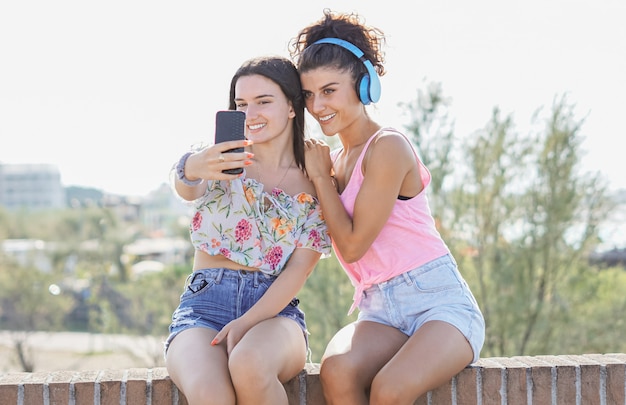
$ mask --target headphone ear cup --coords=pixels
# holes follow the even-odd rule
[[[370,97],[370,79],[369,75],[365,72],[360,78],[357,83],[357,93],[362,104],[367,105],[372,101]]]
[[[381,93],[381,87],[380,80],[377,74],[372,78],[371,79],[368,75],[368,97],[370,102],[374,102],[375,103],[379,101]]]

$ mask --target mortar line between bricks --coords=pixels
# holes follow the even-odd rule
[[[451,392],[452,404],[450,405],[457,405],[457,377],[456,375],[452,378],[451,385]]]
[[[177,386],[172,382],[170,388],[171,388],[172,396],[172,405],[179,405],[179,392]]]
[[[101,405],[101,404],[100,381],[103,375],[104,371],[100,370],[94,381],[94,405]]]
[[[69,392],[68,405],[76,405],[75,379],[78,377],[79,373],[75,372],[70,380],[69,385]]]
[[[299,404],[302,405],[306,405],[306,396],[307,392],[306,381],[306,371],[302,370],[298,376],[299,384]]]
[[[581,384],[582,386],[581,377],[581,369],[579,365],[575,365],[575,372],[576,378],[575,382],[576,396],[576,405],[581,405],[582,399],[582,395],[581,391],[582,389]]]
[[[146,385],[146,405],[152,405],[152,396],[153,386],[152,382],[153,374],[153,369],[151,368],[147,370]]]
[[[552,365],[551,370],[551,401],[552,405],[557,405],[557,367]]]
[[[476,379],[476,384],[477,388],[476,392],[477,398],[476,397],[477,405],[482,405],[483,401],[482,400],[483,392],[482,379],[482,375],[483,367],[479,367],[477,368]]]
[[[526,367],[526,377],[527,399],[527,403],[528,405],[532,405],[533,403],[533,393],[532,368],[530,367]]]
[[[24,405],[24,386],[23,382],[20,382],[18,386],[17,395],[17,405]]]
[[[50,382],[51,377],[51,373],[48,373],[48,374],[42,385],[42,389],[43,405],[50,405],[49,380]]]
[[[500,390],[501,398],[501,405],[507,405],[508,403],[508,374],[507,369],[508,368],[505,367],[501,368],[501,386]]]
[[[606,388],[607,372],[606,365],[602,364],[601,366],[600,364],[600,382],[599,387],[600,393],[599,391],[600,397],[600,405],[606,405],[607,403],[606,392]]]
[[[127,399],[126,400],[127,394],[127,387],[128,373],[128,369],[125,369],[123,373],[122,378],[120,384],[120,405],[126,405]]]

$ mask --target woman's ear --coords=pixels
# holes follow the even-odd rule
[[[290,119],[295,118],[296,115],[292,105],[290,103],[288,116]]]

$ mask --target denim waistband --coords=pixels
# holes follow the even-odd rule
[[[218,285],[224,277],[236,277],[242,279],[252,279],[255,286],[257,286],[260,279],[273,280],[278,276],[274,276],[266,274],[261,271],[239,270],[235,270],[227,268],[207,268],[196,270],[187,276],[185,283],[185,287],[186,287],[193,283],[197,278],[214,280]]]

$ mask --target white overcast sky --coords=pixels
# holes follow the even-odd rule
[[[550,108],[555,97],[566,94],[580,116],[587,116],[583,127],[584,171],[603,173],[613,189],[626,188],[624,171],[626,127],[624,115],[626,88],[626,0],[428,1],[387,0],[383,1],[194,1],[116,0],[100,1],[78,0],[33,1],[18,0],[0,2],[0,163],[51,163],[59,166],[63,184],[94,187],[118,194],[144,195],[166,181],[170,165],[192,144],[213,139],[214,112],[227,106],[229,80],[240,63],[250,57],[267,54],[288,55],[287,44],[300,28],[320,18],[325,7],[338,11],[355,11],[387,33],[387,75],[382,78],[383,96],[373,112],[381,124],[402,127],[406,120],[397,104],[413,100],[424,80],[441,82],[445,94],[452,99],[452,117],[456,122],[456,135],[461,137],[483,127],[496,105],[520,127],[527,126],[536,108]]]

